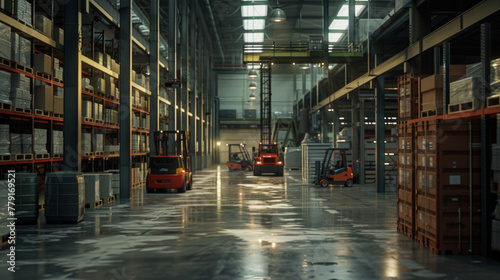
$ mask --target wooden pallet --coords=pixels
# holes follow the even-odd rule
[[[35,110],[35,115],[43,116],[48,117],[50,117],[52,113],[47,111],[44,111],[40,109],[35,109],[34,112]]]
[[[86,156],[87,157],[92,156],[95,154],[92,152],[88,152],[86,153],[82,153],[82,156]]]
[[[38,207],[39,212],[40,211],[45,209],[45,204],[39,204]]]
[[[24,72],[31,74],[35,73],[34,72],[33,68],[27,67],[23,65],[13,62],[11,62],[11,67]]]
[[[103,201],[105,202],[103,203],[113,203],[115,200],[115,196],[111,196],[111,197],[100,199]]]
[[[473,100],[465,102],[452,104],[448,105],[448,113],[450,114],[455,113],[459,113],[463,112],[472,111],[479,109],[480,105],[477,101],[476,101]]]
[[[98,124],[104,124],[104,122],[102,120],[96,119],[93,121]]]
[[[33,160],[33,154],[18,154],[14,155],[14,160],[16,161]]]
[[[12,159],[12,155],[0,155],[0,161],[11,161]]]
[[[12,109],[12,105],[7,103],[0,103],[0,110],[6,110],[11,111]]]
[[[53,158],[63,158],[63,154],[53,154]]]
[[[96,96],[105,97],[105,93],[96,91],[94,91],[94,93]]]
[[[101,200],[97,201],[93,203],[87,203],[85,204],[85,208],[98,208],[102,206],[103,204],[102,198]]]
[[[36,71],[35,75],[40,78],[41,78],[48,80],[52,80],[52,75],[50,74],[38,71]]]
[[[100,151],[98,152],[94,152],[95,157],[96,156],[100,156],[104,155],[104,152]]]
[[[432,110],[421,111],[421,118],[430,117],[438,115],[441,115],[442,113],[442,109],[430,109]]]
[[[33,112],[31,111],[33,110],[24,108],[16,107],[12,107],[12,110],[15,112],[23,113],[27,114],[31,114]]]
[[[500,95],[494,95],[496,96],[491,96],[487,98],[487,106],[488,108],[492,107],[496,107],[500,106]]]
[[[82,117],[82,122],[93,123],[93,119],[92,118]]]
[[[54,77],[54,82],[61,84],[63,84],[63,80],[58,78]]]
[[[105,153],[104,151],[105,155],[114,155],[118,153],[115,151],[105,151]]]
[[[63,114],[53,113],[53,117],[56,118],[64,119],[63,118]]]
[[[0,58],[0,64],[8,67],[11,67],[11,61],[4,58]]]
[[[94,90],[83,87],[82,86],[82,91],[85,92],[92,94],[94,94]]]
[[[48,153],[45,153],[41,154],[34,154],[34,158],[37,160],[46,159],[50,159],[50,154]]]

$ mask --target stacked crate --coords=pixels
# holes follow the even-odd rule
[[[415,119],[419,117],[419,95],[420,79],[424,78],[429,75],[419,75],[411,73],[398,77],[398,97],[399,103],[398,109],[399,121],[404,121],[412,119]]]
[[[400,122],[398,125],[398,145],[397,149],[398,159],[398,169],[397,190],[398,194],[397,207],[397,226],[398,232],[400,232],[413,239],[415,235],[415,217],[414,213],[415,205],[415,172],[414,168],[415,164],[414,150],[415,146],[414,139],[415,133],[414,126],[406,122]]]
[[[415,240],[436,254],[479,254],[480,222],[480,168],[481,162],[479,149],[470,148],[469,133],[473,135],[472,143],[479,143],[479,121],[473,121],[469,131],[468,121],[461,119],[455,120],[443,120],[421,121],[417,122],[416,147],[416,179],[415,202],[416,206],[415,219]]]

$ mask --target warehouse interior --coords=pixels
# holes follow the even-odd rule
[[[4,0],[0,1],[0,279],[467,279],[496,279],[500,273],[500,50],[500,0],[280,0]]]

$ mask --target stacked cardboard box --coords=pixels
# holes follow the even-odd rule
[[[31,105],[32,95],[30,89],[30,79],[23,74],[15,73],[11,73],[11,88],[10,99],[12,102],[12,106],[27,109],[31,109]]]
[[[94,119],[97,120],[104,120],[103,111],[103,104],[98,103],[94,103]]]
[[[32,7],[31,3],[25,0],[15,0],[14,5],[13,17],[26,24],[30,26],[32,26]]]
[[[53,35],[53,39],[58,43],[62,45],[64,45],[64,30],[62,28],[56,27],[54,25]]]
[[[11,104],[11,100],[10,102],[9,97],[11,89],[11,73],[9,72],[4,71],[0,70],[0,103],[9,104]]]
[[[7,25],[0,22],[0,57],[10,60],[11,60],[11,30],[10,26]]]
[[[140,86],[143,87],[145,87],[146,83],[146,78],[144,74],[136,74],[135,82]]]
[[[92,102],[88,100],[82,100],[82,118],[92,118]]]
[[[119,122],[118,111],[113,109],[106,108],[105,111],[104,121],[107,123],[114,123],[118,124]]]
[[[443,75],[432,75],[421,80],[421,110],[423,111],[436,110],[436,114],[438,115],[442,114],[443,110]],[[465,73],[466,66],[462,65],[451,65],[450,70],[450,82],[454,82],[461,78]]]
[[[53,95],[53,88],[49,86],[36,86],[35,88],[34,103],[34,108],[48,112],[52,112],[54,111],[53,102],[54,102]]]
[[[97,77],[91,77],[90,80],[90,84],[93,88],[95,92],[103,93],[104,94],[106,89],[105,80],[101,78]]]
[[[11,154],[31,154],[32,152],[32,135],[30,134],[25,134],[11,133],[10,136],[10,150]]]
[[[43,154],[47,153],[47,130],[45,129],[41,129],[35,128],[34,131],[34,145],[33,149],[35,154]]]
[[[81,135],[82,140],[81,143],[81,152],[82,154],[86,154],[91,153],[92,147],[91,142],[92,138],[92,134],[90,133],[86,133],[82,132]]]
[[[9,155],[10,153],[9,149],[10,147],[9,129],[9,125],[7,124],[0,124],[0,155]]]
[[[11,60],[19,64],[24,66],[31,67],[31,41],[25,38],[20,36],[15,32],[10,33],[11,37]]]
[[[63,79],[63,69],[60,65],[60,63],[59,59],[55,58],[54,57],[54,62],[53,73],[54,77],[61,80]]]
[[[52,65],[51,57],[45,54],[34,54],[33,57],[34,58],[33,63],[34,70],[45,73],[52,75],[53,66]]]
[[[45,16],[40,14],[36,14],[35,19],[35,28],[45,35],[50,38],[52,38],[52,21],[48,18]]]
[[[115,83],[114,78],[110,76],[106,76],[105,83],[105,94],[110,96],[115,97]]]
[[[55,154],[63,154],[63,131],[54,130],[53,133],[52,145],[53,147],[52,152]]]

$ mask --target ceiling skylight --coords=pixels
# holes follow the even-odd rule
[[[329,43],[335,43],[339,41],[340,41],[340,40],[344,34],[345,33],[329,33],[329,40],[328,38]]]
[[[264,33],[262,32],[258,32],[256,33],[244,33],[244,42],[250,43],[259,42],[263,42],[264,40]]]
[[[337,15],[337,16],[342,17],[348,17],[348,5],[346,4],[344,4],[341,8]],[[355,16],[358,17],[365,8],[367,6],[363,5],[355,5]]]
[[[247,53],[262,53],[263,51],[263,45],[245,45],[244,48],[244,52]]]
[[[346,19],[334,19],[329,27],[330,30],[346,30],[348,26],[348,20]]]
[[[241,13],[242,17],[265,17],[267,16],[268,6],[266,5],[245,5],[241,6]]]
[[[244,19],[243,21],[243,25],[245,30],[261,30],[265,28],[265,20],[263,19]]]

